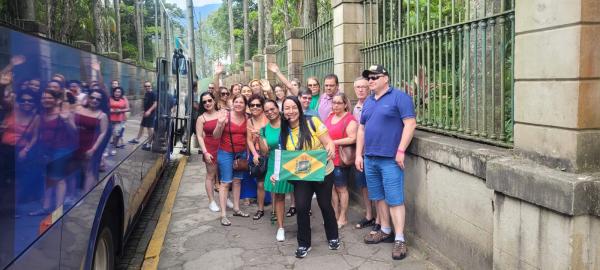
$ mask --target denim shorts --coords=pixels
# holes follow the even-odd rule
[[[336,166],[333,171],[334,186],[337,187],[343,187],[347,186],[349,176],[350,168],[348,167],[342,167]]]
[[[231,183],[235,177],[235,179],[242,179],[245,171],[233,171],[233,162],[235,157],[240,157],[246,160],[246,151],[239,152],[233,153],[225,151],[219,149],[217,155],[217,161],[219,173],[220,178],[222,183]]]
[[[395,158],[383,157],[365,156],[364,161],[364,168],[366,179],[369,197],[370,200],[385,200],[388,205],[392,206],[396,206],[404,204],[403,186],[404,182],[404,178],[403,171],[396,162]]]
[[[357,170],[353,165],[352,170],[354,174],[354,182],[356,186],[357,190],[358,189],[366,188],[367,186],[365,174],[364,170],[363,172]]]

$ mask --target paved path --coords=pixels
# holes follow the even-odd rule
[[[336,251],[328,250],[321,215],[315,200],[313,200],[313,214],[311,220],[313,240],[312,250],[306,258],[298,259],[293,256],[297,246],[296,237],[296,217],[285,219],[286,242],[276,242],[275,235],[277,227],[270,222],[270,206],[266,206],[266,214],[260,221],[254,221],[250,218],[231,217],[232,226],[226,227],[220,225],[218,213],[211,212],[208,208],[208,200],[204,190],[204,165],[198,155],[192,155],[187,163],[174,206],[170,223],[159,261],[159,269],[312,269],[333,269],[337,270],[350,269],[438,269],[426,259],[427,255],[409,245],[409,256],[400,262],[391,259],[392,243],[365,245],[362,240],[366,230],[358,230],[346,225],[340,232],[342,247]],[[360,219],[358,211],[352,209],[348,212],[350,222]],[[255,213],[256,206],[252,205],[242,209],[251,214]],[[228,216],[233,212],[228,211]]]

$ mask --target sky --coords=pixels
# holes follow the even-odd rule
[[[222,0],[193,0],[194,6],[196,7],[200,7],[209,4],[222,3]],[[173,3],[177,5],[183,10],[185,11],[186,7],[187,9],[186,3],[187,5],[187,0],[165,0],[166,3]]]

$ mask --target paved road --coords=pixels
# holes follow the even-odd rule
[[[231,217],[232,226],[228,227],[221,226],[219,222],[219,213],[214,213],[208,210],[208,200],[204,190],[204,166],[197,155],[193,155],[188,161],[173,210],[172,216],[160,257],[159,269],[309,269],[439,269],[426,259],[428,255],[409,245],[409,256],[401,261],[392,261],[391,256],[392,244],[365,245],[362,240],[366,230],[358,230],[348,226],[339,231],[343,247],[336,251],[328,250],[323,227],[321,214],[315,200],[313,200],[313,215],[311,219],[313,238],[313,249],[305,259],[298,259],[293,256],[297,246],[295,218],[289,218],[285,220],[286,242],[276,242],[275,238],[276,226],[271,224],[269,214],[258,221],[247,218]],[[349,220],[355,221],[361,218],[357,210],[349,210]],[[251,205],[244,209],[247,213],[254,213],[257,207]],[[265,212],[270,213],[270,205]]]

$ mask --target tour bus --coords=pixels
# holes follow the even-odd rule
[[[0,269],[114,269],[115,261],[156,183],[166,165],[172,150],[172,112],[176,110],[169,87],[169,62],[158,58],[154,71],[78,49],[74,47],[0,26],[0,135],[2,139],[0,149]],[[134,144],[126,142],[136,136],[139,128],[145,83],[150,83],[158,104],[153,124],[155,131],[151,148],[144,147],[144,141]],[[124,126],[110,125],[108,98],[113,95],[112,81],[118,81],[126,96],[131,108]],[[121,136],[123,143],[112,144],[113,136]]]

